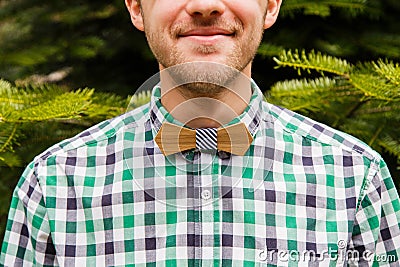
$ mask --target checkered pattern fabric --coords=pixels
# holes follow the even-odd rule
[[[356,139],[299,115],[264,102],[262,92],[253,84],[254,92],[248,108],[230,123],[244,122],[254,139],[245,156],[238,156],[220,151],[201,151],[197,149],[164,157],[153,139],[164,120],[180,125],[161,105],[159,88],[155,87],[150,103],[124,115],[97,125],[75,137],[54,146],[35,158],[23,174],[14,192],[0,259],[0,266],[239,266],[399,266],[400,244],[400,207],[398,194],[385,164],[379,155]]]

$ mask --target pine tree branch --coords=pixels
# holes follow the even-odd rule
[[[354,15],[365,12],[369,9],[367,1],[363,0],[341,0],[337,1],[317,0],[312,1],[292,0],[285,0],[282,9],[283,15],[290,14],[294,13],[301,10],[307,15],[316,15],[326,17],[330,15],[330,11],[332,8],[339,9],[343,9]]]
[[[357,103],[352,107],[350,109],[346,114],[344,118],[348,119],[349,118],[353,118],[355,114],[362,106],[368,102],[368,100],[361,100],[361,101]]]
[[[148,103],[151,97],[151,91],[143,91],[138,93],[137,93],[131,97],[127,107],[126,111],[129,111],[134,109],[144,104]]]
[[[364,93],[365,96],[369,98],[391,102],[394,101],[400,101],[400,94],[393,94],[393,86],[387,83],[387,80],[385,80],[370,74],[358,73],[354,73],[350,75],[349,80],[352,85],[359,90]]]
[[[397,86],[400,85],[400,67],[399,63],[395,64],[392,62],[385,62],[382,60],[377,61],[379,62],[372,62],[372,64],[378,74],[384,77],[390,82]],[[400,87],[398,90],[399,90],[400,93]]]
[[[344,120],[350,119],[353,118],[356,113],[362,106],[368,102],[367,100],[362,100],[358,102],[353,106],[351,106],[349,110],[346,114],[345,116],[342,116],[337,119],[333,125],[334,128],[336,128],[340,126]]]
[[[281,46],[280,46],[268,43],[269,44],[263,43],[258,47],[257,54],[264,58],[274,56],[280,55],[279,54],[285,49]]]
[[[11,114],[7,117],[3,117],[3,122],[13,123],[36,122],[58,119],[71,119],[80,117],[82,114],[90,104],[90,98],[93,94],[93,90],[85,89],[83,90],[78,90],[75,92],[69,92],[58,96],[54,99],[26,109],[20,110],[16,110]]]
[[[31,158],[26,159],[24,155],[15,155],[25,148],[39,153],[38,146],[44,148],[64,139],[70,137],[95,123],[118,115],[123,113],[127,105],[127,100],[110,94],[100,93],[94,94],[94,89],[86,89],[67,92],[56,86],[42,85],[27,85],[19,87],[13,87],[10,83],[0,80],[0,98],[5,100],[0,102],[0,165],[15,166],[20,162],[19,156],[25,161]],[[29,142],[20,147],[19,133],[25,133],[29,138]],[[52,139],[47,137],[48,132],[52,132]],[[31,152],[24,150],[24,153],[30,155]],[[18,144],[18,150],[14,149]]]
[[[283,51],[278,58],[274,57],[274,61],[279,65],[275,68],[284,67],[289,67],[298,70],[298,74],[301,75],[301,70],[305,71],[309,74],[313,70],[318,72],[324,75],[324,73],[329,73],[348,78],[348,74],[352,69],[352,65],[345,60],[340,59],[317,52],[312,51],[306,55],[305,49],[300,52],[297,50],[293,51],[289,50],[287,51]]]
[[[389,136],[385,136],[377,141],[378,145],[385,149],[387,151],[391,154],[397,157],[400,163],[400,142],[397,140],[396,140]]]
[[[27,84],[21,87],[13,87],[9,82],[0,79],[0,105],[7,105],[17,109],[24,108],[31,106],[37,105],[41,103],[53,100],[54,98],[63,93],[63,90],[57,87],[45,84],[32,86],[31,84]]]
[[[287,108],[306,114],[355,136],[368,143],[376,150],[384,150],[391,153],[400,159],[400,144],[396,141],[399,137],[399,129],[383,122],[387,121],[394,124],[398,124],[400,120],[399,110],[400,94],[400,69],[399,64],[381,60],[374,62],[359,64],[353,66],[338,58],[326,56],[313,52],[307,55],[303,50],[301,53],[288,51],[281,54],[276,61],[279,67],[290,67],[298,70],[300,75],[304,72],[316,71],[322,74],[328,73],[340,76],[334,78],[320,77],[309,80],[301,80],[297,79],[278,83],[272,87],[268,101],[282,105]]]
[[[376,131],[371,139],[368,144],[370,146],[372,146],[378,138],[380,134],[385,127],[387,125],[383,124],[376,130]]]
[[[20,158],[14,153],[6,152],[4,153],[0,153],[0,166],[15,167],[23,165],[21,163],[21,162]]]
[[[400,58],[400,37],[397,31],[393,32],[384,32],[380,30],[369,32],[360,37],[359,43],[365,48],[371,52],[375,54],[380,55],[387,58]]]
[[[385,107],[368,108],[357,112],[357,116],[365,115],[370,114],[385,113],[400,112],[400,106],[383,106]]]
[[[12,141],[16,138],[17,128],[17,124],[15,124],[12,128],[11,132],[8,135],[8,136],[5,141],[4,141],[2,145],[0,141],[0,153],[4,153],[7,149],[7,148],[11,148],[12,150]],[[4,137],[2,136],[0,136],[0,137]],[[2,135],[4,134],[3,132]]]

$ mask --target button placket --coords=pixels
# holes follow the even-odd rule
[[[193,226],[194,234],[194,260],[197,260],[201,262],[202,256],[202,251],[201,247],[202,239],[202,213],[201,196],[200,198],[202,181],[201,177],[200,156],[200,151],[193,151],[193,160],[191,165],[192,167],[191,174],[193,178],[193,183],[192,187],[193,193],[192,198],[193,196],[193,204],[192,208],[194,212],[194,222]]]
[[[201,221],[202,243],[201,250],[202,260],[206,261],[210,261],[214,259],[214,244],[215,242],[214,237],[215,233],[214,222],[214,211],[212,203],[213,192],[212,181],[212,163],[215,157],[215,154],[207,153],[201,153],[200,160],[201,169],[200,176],[199,201],[200,200]]]

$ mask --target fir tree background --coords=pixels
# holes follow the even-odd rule
[[[0,242],[4,231],[12,191],[25,167],[37,154],[54,144],[74,135],[96,123],[124,112],[132,95],[141,84],[158,71],[158,66],[147,45],[144,35],[133,27],[123,1],[98,1],[0,0]],[[265,93],[267,100],[308,116],[359,138],[381,153],[388,164],[396,185],[400,185],[399,167],[400,163],[400,65],[400,24],[398,17],[400,10],[400,0],[341,0],[337,1],[317,0],[284,0],[280,16],[276,24],[266,32],[253,68],[253,77]],[[148,95],[143,94],[135,99],[134,106],[148,102]]]

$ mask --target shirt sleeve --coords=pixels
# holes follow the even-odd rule
[[[24,172],[15,189],[13,194],[3,243],[0,258],[0,266],[58,266],[55,250],[50,232],[50,226],[42,192],[36,175],[35,175],[33,162]]]
[[[400,216],[400,205],[398,193],[385,163],[381,161],[379,166],[369,174],[373,177],[365,184],[364,193],[359,204],[355,218],[351,242],[349,244],[349,249],[357,253],[358,257],[355,258],[359,261],[350,262],[349,266],[399,266],[400,246],[400,232],[399,228]]]

